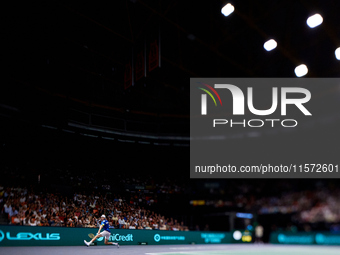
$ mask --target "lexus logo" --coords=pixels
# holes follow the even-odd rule
[[[5,235],[3,231],[0,230],[0,242],[4,239]]]

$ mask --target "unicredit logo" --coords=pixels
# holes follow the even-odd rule
[[[117,234],[113,235],[113,240],[116,241],[133,241],[133,236],[132,234],[122,235]]]
[[[109,240],[110,241],[126,242],[130,242],[133,241],[133,234],[122,235],[118,234],[111,234]],[[105,237],[102,237],[98,238],[98,241],[102,241],[104,238]]]

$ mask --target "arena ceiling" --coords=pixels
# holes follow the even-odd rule
[[[2,115],[8,115],[37,121],[42,123],[51,122],[58,126],[64,125],[75,119],[77,123],[91,125],[91,114],[110,117],[110,118],[136,121],[132,131],[155,133],[159,132],[160,127],[152,125],[146,126],[139,123],[177,123],[164,133],[171,133],[179,127],[178,133],[188,133],[189,95],[189,77],[295,77],[294,68],[303,63],[308,66],[309,71],[306,77],[338,77],[340,62],[335,58],[334,51],[339,46],[340,30],[338,14],[340,1],[293,0],[287,1],[259,0],[230,1],[235,7],[235,12],[227,17],[221,14],[221,9],[228,1],[130,0],[101,2],[86,1],[78,2],[62,1],[7,3],[3,16],[2,30],[4,35],[4,49],[5,77],[9,78],[6,86],[2,87],[1,99],[2,103]],[[142,77],[137,79],[135,69],[132,70],[133,78],[127,81],[126,76],[128,66],[135,68],[139,60],[138,54],[146,55]],[[319,13],[325,18],[321,26],[310,30],[305,20],[314,13]],[[158,61],[156,69],[150,70],[149,54],[156,41]],[[278,43],[278,48],[270,52],[264,50],[263,43],[273,37]]]

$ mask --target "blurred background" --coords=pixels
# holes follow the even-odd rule
[[[228,231],[238,229],[263,232],[261,240],[268,242],[271,231],[325,231],[340,232],[340,216],[339,179],[325,180],[226,180],[189,179],[189,157],[190,145],[189,122],[189,77],[339,77],[340,53],[339,1],[268,1],[216,1],[120,0],[109,3],[86,1],[79,3],[64,1],[9,3],[2,9],[2,42],[3,82],[0,88],[0,165],[1,169],[0,192],[1,224],[86,227],[97,225],[91,221],[103,212],[110,215],[111,226],[116,228],[147,227],[155,229]],[[293,134],[278,133],[265,137],[236,136],[231,142],[238,146],[234,157],[244,157],[263,144],[295,139],[309,131],[303,130]],[[340,152],[336,146],[338,140],[339,116],[336,112],[323,120],[319,135],[306,145],[323,147],[334,157]],[[320,98],[327,92],[321,89],[319,93]]]

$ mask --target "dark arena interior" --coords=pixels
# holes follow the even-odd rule
[[[190,77],[274,78],[338,78],[340,73],[340,1],[322,0],[231,0],[191,1],[163,0],[68,1],[53,0],[49,1],[9,1],[2,4],[2,81],[0,92],[0,254],[17,254],[148,254],[237,255],[242,254],[275,255],[334,255],[340,253],[340,178],[256,178],[190,178]],[[293,132],[285,131],[263,133],[231,130],[228,150],[222,152],[234,162],[251,164],[265,159],[267,163],[286,161],[310,163],[314,160],[339,160],[340,90],[321,88],[312,97],[333,110],[326,112],[314,106],[316,121],[305,122]],[[120,246],[105,245],[102,236],[86,247],[84,240],[89,241],[98,231],[102,214],[106,216],[111,242],[118,242]],[[314,26],[305,20],[317,13],[322,16],[321,24]],[[275,49],[266,49],[265,41],[275,38]],[[309,67],[303,75],[295,68],[302,63]]]

